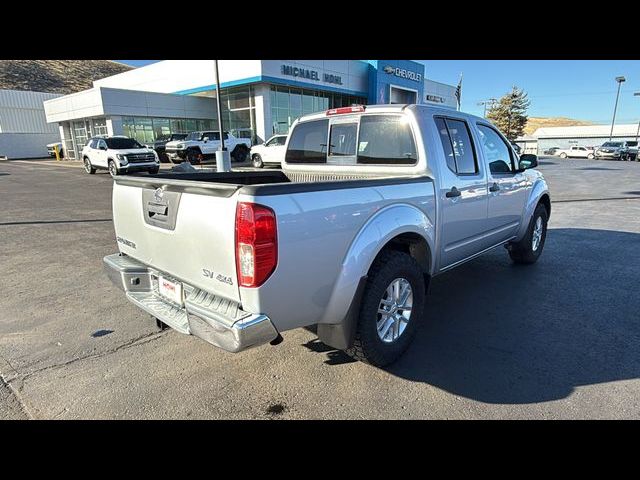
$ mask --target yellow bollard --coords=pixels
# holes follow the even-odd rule
[[[56,161],[60,161],[60,155],[58,150],[58,146],[56,144],[54,147],[55,157],[56,155]]]

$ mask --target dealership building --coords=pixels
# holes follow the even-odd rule
[[[286,133],[295,119],[302,115],[333,108],[358,104],[423,103],[456,108],[455,87],[425,79],[425,64],[404,60],[219,60],[219,72],[223,127],[237,136],[250,137],[254,143],[262,142],[275,133]],[[147,144],[162,135],[217,128],[217,119],[215,69],[214,60],[165,60],[93,82],[93,88],[44,102],[47,122],[57,123],[66,157],[77,158],[88,138],[95,135],[127,135]]]
[[[546,151],[553,147],[564,149],[574,146],[597,147],[610,140],[615,141],[637,141],[640,134],[640,124],[616,124],[612,130],[610,125],[590,125],[555,127],[540,127],[531,135],[517,138],[515,142],[523,148],[525,152],[541,155]]]

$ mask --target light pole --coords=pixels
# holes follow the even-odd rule
[[[614,127],[617,108],[621,84],[626,81],[625,77],[623,76],[619,76],[615,78],[615,79],[618,84],[618,86],[615,104],[614,109],[612,122],[610,136],[609,141],[613,140],[612,139],[613,131]]]
[[[638,142],[638,138],[640,133],[640,121],[639,119],[638,126],[636,134],[636,138],[635,139],[636,143]],[[640,92],[634,92],[634,96],[640,96]],[[639,153],[640,155],[640,151],[639,149]]]
[[[221,110],[222,109],[221,102],[221,90],[219,76],[218,60],[214,60],[215,66],[216,91],[217,103],[217,115],[219,127],[220,149],[216,153],[216,170],[219,172],[226,172],[231,171],[231,168],[229,154],[226,150],[224,144],[224,133]]]

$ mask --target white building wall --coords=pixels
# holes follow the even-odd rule
[[[5,133],[54,133],[58,130],[55,125],[51,125],[47,123],[43,106],[43,101],[62,96],[61,95],[48,93],[27,91],[7,90],[0,90],[0,132]]]
[[[154,117],[211,119],[216,117],[216,106],[214,98],[183,95],[170,95],[151,92],[133,91],[125,89],[99,88],[91,89],[64,97],[47,101],[44,105],[48,122],[57,122],[99,116],[131,116]]]
[[[165,60],[93,82],[95,86],[164,93],[173,93],[215,84],[215,68],[214,60]],[[221,83],[259,76],[261,72],[261,60],[219,60],[220,78]]]
[[[48,157],[46,145],[60,140],[58,131],[51,133],[0,133],[0,156],[5,156],[10,159],[31,158],[41,158]]]
[[[271,114],[270,91],[269,85],[263,84],[255,85],[254,93],[256,128],[256,134],[262,141],[266,141],[271,135]]]
[[[46,118],[49,123],[59,122],[71,119],[76,119],[103,115],[102,102],[101,94],[99,89],[90,89],[50,100],[44,102],[44,107]]]
[[[56,125],[47,123],[43,105],[44,101],[60,97],[60,95],[40,92],[9,90],[0,90],[0,156],[6,156],[10,158],[31,158],[44,157],[48,155],[46,145],[59,139],[59,131]]]

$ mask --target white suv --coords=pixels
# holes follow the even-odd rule
[[[251,158],[253,166],[257,168],[261,168],[266,164],[272,164],[280,166],[284,160],[287,135],[276,135],[273,136],[263,144],[253,146],[251,149]]]
[[[155,175],[159,170],[159,158],[155,151],[142,145],[134,139],[123,136],[115,136],[111,137],[99,137],[91,138],[82,150],[82,155],[85,171],[90,174],[94,174],[97,169],[107,169],[112,176],[137,171],[146,171]]]

